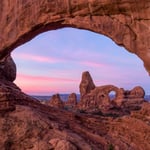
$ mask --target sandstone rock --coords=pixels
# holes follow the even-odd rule
[[[68,100],[66,101],[65,106],[70,108],[71,109],[76,107],[77,105],[77,97],[75,93],[73,93],[68,96]]]
[[[133,88],[130,93],[130,97],[133,98],[143,98],[144,100],[145,93],[144,89],[142,87],[138,86],[134,88]]]
[[[95,88],[95,86],[91,77],[88,71],[82,73],[82,78],[80,84],[80,94],[81,98],[85,96],[83,95],[89,94],[87,93],[91,93],[89,92]]]
[[[16,74],[15,67],[10,57],[9,57],[11,51],[18,46],[30,40],[41,32],[43,32],[64,27],[72,27],[89,30],[98,33],[108,36],[119,45],[123,46],[130,52],[134,53],[143,60],[145,68],[150,72],[150,57],[149,53],[150,41],[150,32],[149,28],[150,24],[150,8],[149,6],[150,2],[146,0],[128,1],[122,1],[118,2],[118,0],[110,1],[104,0],[100,1],[92,0],[73,1],[59,0],[52,1],[48,0],[35,0],[26,1],[14,0],[12,4],[9,0],[0,0],[0,63],[0,82],[3,87],[1,93],[1,101],[5,100],[12,99],[16,105],[16,109],[14,111],[7,113],[0,113],[0,149],[4,150],[9,149],[13,149],[17,150],[24,149],[41,149],[48,150],[51,148],[48,140],[57,138],[62,139],[60,145],[64,146],[66,142],[70,142],[65,145],[72,144],[75,148],[83,150],[90,150],[109,149],[111,148],[124,150],[128,149],[139,150],[150,150],[150,129],[149,112],[150,108],[149,104],[141,103],[142,109],[133,113],[130,115],[116,119],[109,117],[94,116],[86,114],[83,115],[78,113],[68,112],[43,105],[34,99],[21,92],[12,82],[15,78]],[[82,91],[84,97],[90,94],[94,89],[96,93],[95,85]],[[125,96],[122,89],[121,91],[119,102],[122,97],[128,98],[130,91],[125,91]],[[135,89],[133,93],[139,90]],[[139,96],[142,97],[143,93]]]
[[[15,105],[17,100],[18,102],[18,99],[21,103],[20,99],[23,99],[23,95],[26,95],[22,93],[20,89],[20,88],[17,87],[13,82],[9,81],[8,81],[5,79],[0,79],[0,112],[6,112],[15,110]]]
[[[55,150],[77,150],[77,148],[72,144],[68,141],[59,139],[51,139],[49,142],[52,146],[54,149]]]
[[[83,95],[83,90],[84,92],[84,96],[82,96],[79,102],[77,107],[80,111],[84,111],[92,113],[102,113],[106,115],[109,114],[118,115],[116,116],[125,115],[129,113],[131,112],[129,111],[137,110],[141,109],[141,105],[144,101],[144,97],[145,93],[143,88],[139,86],[136,87],[130,91],[131,90],[124,90],[123,88],[119,88],[115,86],[111,85],[108,85],[96,87],[91,90],[88,91],[90,92],[86,92],[86,86],[88,85],[83,83],[85,82],[81,82],[82,84],[80,84],[80,88],[81,90],[81,85],[83,86],[86,85],[85,88],[83,88],[81,95]],[[88,72],[88,76],[90,76],[90,80],[88,77],[85,83],[88,83],[89,88],[90,87],[90,83],[93,85],[93,81]],[[112,100],[110,93],[112,92],[116,93],[115,94]],[[92,81],[92,82],[88,82],[91,81]]]
[[[74,150],[78,149],[83,150],[89,150],[93,149],[95,150],[106,149],[106,150],[112,147],[116,149],[120,149],[124,150],[128,149],[149,150],[150,146],[150,120],[149,115],[150,105],[145,102],[141,110],[142,111],[137,111],[128,116],[120,117],[115,119],[108,117],[95,116],[70,112],[64,111],[58,109],[50,108],[48,106],[37,103],[33,106],[32,100],[28,106],[19,105],[16,106],[16,110],[10,113],[6,114],[0,114],[0,134],[1,132],[0,141],[0,149],[13,149],[17,150],[24,149],[31,149],[35,150],[40,149],[48,150],[50,149],[61,150],[61,148],[67,150],[67,149],[71,150],[71,148]]]
[[[116,87],[112,85],[107,85],[105,86],[101,86],[97,87],[89,93],[87,94],[82,98],[81,99],[78,105],[79,109],[89,111],[95,111],[97,109],[102,111],[107,110],[111,107],[112,107],[113,103],[113,101],[117,99],[118,99],[118,95],[120,96],[122,94],[119,89],[119,88]],[[116,93],[114,100],[113,99],[112,101],[110,96],[109,93],[113,91],[117,92]]]
[[[6,111],[4,112],[8,111],[12,111],[16,109],[14,108],[16,108],[13,100],[13,96],[11,94],[10,90],[8,90],[8,89],[1,86],[0,87],[0,112],[4,111],[2,112]]]
[[[60,97],[59,94],[56,94],[52,96],[48,104],[49,106],[57,108],[63,108],[64,106],[63,102]]]
[[[115,99],[115,101],[114,102],[119,106],[124,108],[129,111],[130,109],[130,111],[135,110],[141,109],[141,105],[144,101],[145,92],[143,88],[139,86],[136,87],[131,90],[124,90],[123,93],[123,98],[119,99],[121,98]]]
[[[0,63],[0,78],[5,80],[13,82],[16,78],[16,66],[12,58],[10,57],[12,56],[7,56],[5,60],[4,61]]]
[[[41,104],[40,102],[31,97],[30,97],[23,93],[11,82],[5,81],[0,81],[1,89],[2,89],[0,93],[2,95],[1,100],[13,100],[15,107],[14,111],[10,111],[7,113],[4,111],[0,113],[0,149],[13,149],[17,150],[24,149],[34,149],[32,150],[43,149],[48,150],[53,148],[58,149],[70,149],[91,150],[108,149],[111,147],[124,150],[129,149],[150,150],[150,121],[149,114],[150,106],[146,103],[141,103],[142,109],[130,114],[128,114],[125,116],[120,116],[119,118],[113,119],[113,116],[102,116],[99,114],[95,115],[78,113],[69,111],[65,111],[64,109],[58,109]],[[97,93],[98,99],[101,94],[99,93],[100,87],[99,86],[86,95],[94,94]],[[53,139],[59,139],[57,145],[54,141],[50,141]],[[56,94],[55,98],[59,99],[60,97]],[[102,89],[106,89],[105,85]],[[53,142],[50,145],[49,141]],[[110,90],[106,90],[106,93]]]

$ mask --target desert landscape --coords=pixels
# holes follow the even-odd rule
[[[104,1],[93,0],[89,1],[84,0],[78,1],[57,0],[53,1],[47,0],[33,0],[27,1],[13,0],[1,0],[0,5],[0,135],[0,149],[3,150],[88,150],[150,150],[150,104],[146,98],[144,88],[138,85],[132,89],[125,90],[123,87],[121,88],[114,85],[95,85],[94,80],[88,71],[83,71],[79,85],[79,95],[71,92],[66,101],[62,100],[59,93],[55,94],[48,100],[40,100],[23,92],[15,83],[17,69],[14,61],[11,56],[11,52],[17,47],[30,40],[37,35],[45,31],[57,29],[65,27],[71,27],[89,30],[110,37],[115,43],[124,47],[130,52],[135,54],[143,61],[145,69],[150,73],[149,49],[150,45],[150,27],[149,29],[150,21],[150,2],[146,0],[128,1],[121,0],[121,1],[114,0],[113,2],[108,0]],[[109,95],[113,91],[115,95]]]

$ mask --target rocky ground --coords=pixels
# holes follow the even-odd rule
[[[10,73],[15,71],[15,64],[13,64],[11,59],[8,59],[8,64],[10,64],[7,70],[1,70],[1,76],[6,78],[0,78],[0,150],[73,150],[150,150],[150,104],[143,99],[144,95],[144,91],[140,86],[128,91],[111,86],[96,87],[93,82],[88,72],[84,72],[82,77],[85,75],[80,84],[81,100],[77,104],[75,93],[70,95],[68,101],[64,104],[61,100],[58,94],[54,95],[47,105],[41,103],[36,99],[25,94],[11,81],[15,79],[15,73]],[[116,91],[116,99],[109,101],[108,94],[112,89]],[[73,109],[67,109],[63,106],[71,107]],[[99,111],[98,112],[93,109],[96,106]],[[12,76],[3,76],[3,74],[9,74]],[[91,82],[94,86],[90,86]]]
[[[128,150],[126,149],[135,150],[150,150],[150,104],[146,102],[143,103],[141,110],[133,111],[130,115],[126,115],[121,117],[106,117],[99,115],[92,115],[83,113],[71,112],[61,109],[54,108],[35,102],[34,105],[29,106],[25,105],[16,105],[16,110],[8,112],[1,112],[0,117],[0,150],[25,150],[29,149],[36,150],[86,150],[113,150]]]
[[[117,114],[111,113],[109,115],[105,115],[102,113],[90,113],[83,111],[72,111],[61,108],[52,107],[41,103],[35,99],[23,93],[18,89],[11,88],[13,95],[11,96],[11,100],[13,105],[7,105],[7,109],[1,109],[0,114],[0,150],[29,150],[27,149],[35,150],[99,150],[128,150],[126,149],[135,150],[150,150],[150,103],[143,101],[138,110],[133,110],[126,114],[123,114],[120,116],[115,115]]]

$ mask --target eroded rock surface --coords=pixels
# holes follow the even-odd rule
[[[57,108],[63,108],[64,106],[63,101],[61,99],[59,94],[56,94],[52,96],[48,103],[49,106]]]
[[[13,109],[5,111],[0,111],[0,149],[5,150],[10,149],[21,150],[19,149],[43,150],[41,149],[48,150],[52,149],[57,150],[71,150],[69,149],[76,150],[93,150],[107,150],[111,148],[116,149],[120,149],[124,150],[128,149],[145,150],[150,150],[150,119],[149,115],[150,111],[150,104],[147,102],[142,102],[140,105],[140,110],[135,110],[130,113],[123,116],[115,117],[111,114],[111,116],[105,116],[99,113],[95,115],[77,112],[75,111],[67,111],[64,109],[57,109],[62,107],[62,102],[58,94],[54,95],[53,98],[56,105],[53,107],[47,106],[42,104],[37,100],[21,92],[21,90],[13,83],[9,81],[4,80],[0,82],[1,87],[0,90],[0,104],[2,107],[1,101],[9,100],[13,100]],[[109,105],[109,101],[101,101],[99,98],[100,94],[104,94],[108,93],[112,89],[119,89],[115,87],[110,85],[108,86],[96,87],[85,95],[84,94],[84,98],[88,95],[92,94],[98,96],[97,98],[100,106],[105,106]],[[132,95],[140,96],[142,98],[143,91],[141,87],[137,87],[132,90]],[[105,89],[103,93],[99,93],[101,89]],[[6,106],[1,108],[7,108]],[[123,92],[123,89],[120,90]],[[100,107],[101,109],[104,107]]]
[[[77,105],[77,95],[74,93],[73,93],[68,96],[68,100],[66,101],[65,106],[71,108],[72,109],[76,107]]]
[[[67,140],[63,140],[56,138],[58,139],[54,138],[56,139],[51,139],[49,142],[52,146],[54,149],[55,150],[77,150],[77,148],[72,144],[68,141]]]
[[[102,1],[92,0],[89,1],[85,0],[80,1],[58,0],[53,1],[49,0],[33,0],[27,1],[13,0],[13,2],[9,0],[1,0],[0,3],[0,60],[7,56],[13,49],[22,44],[30,40],[34,37],[40,33],[45,31],[50,30],[56,29],[64,27],[72,27],[76,28],[89,30],[97,33],[105,35],[109,37],[119,45],[123,46],[130,52],[134,53],[144,61],[145,68],[150,72],[150,57],[149,53],[150,43],[150,28],[149,30],[150,22],[150,1],[146,0],[138,0],[134,1],[128,0],[126,1],[122,0],[118,2],[118,0],[109,1],[107,0],[100,0]]]
[[[16,65],[13,60],[11,56],[10,55],[8,56],[1,62],[0,63],[0,79],[3,80],[9,81],[13,82],[16,78]]]
[[[134,88],[130,91],[130,96],[128,97],[135,98],[144,98],[145,94],[145,92],[143,88],[139,86],[138,86]]]
[[[93,81],[89,73],[90,72],[84,72],[82,75],[82,79],[80,85],[81,98],[78,104],[78,108],[83,111],[90,112],[95,112],[99,111],[103,113],[112,114],[115,112],[118,115],[126,114],[128,111],[128,113],[133,110],[136,110],[141,108],[141,105],[144,101],[145,92],[143,88],[139,86],[136,87],[131,90],[124,90],[123,88],[119,88],[115,86],[111,85],[106,85],[97,87],[94,85],[93,87]],[[110,95],[112,91],[113,93],[114,91],[115,95]],[[111,96],[114,96],[112,100]]]
[[[99,115],[91,115],[79,113],[68,112],[46,106],[39,103],[28,103],[28,106],[24,105],[16,105],[16,110],[10,113],[0,114],[0,134],[1,132],[0,141],[0,149],[13,149],[18,150],[23,149],[40,150],[44,149],[45,150],[62,148],[62,150],[71,148],[74,150],[90,150],[92,149],[97,150],[101,149],[103,150],[107,150],[111,148],[116,149],[120,149],[124,150],[128,149],[139,150],[149,150],[150,146],[150,123],[149,112],[150,104],[144,103],[140,111],[136,111],[130,115],[114,119],[111,117],[103,117]]]
[[[92,91],[95,87],[94,83],[91,77],[91,76],[87,70],[86,72],[84,72],[82,73],[82,77],[79,88],[80,88],[80,94],[81,98],[85,96],[86,94],[91,92],[91,89]]]
[[[25,94],[14,84],[12,82],[15,78],[15,68],[11,59],[9,56],[11,51],[18,46],[30,40],[37,35],[45,31],[66,27],[71,27],[88,30],[108,36],[119,45],[123,46],[130,52],[134,53],[144,61],[144,65],[148,72],[150,72],[150,57],[149,53],[150,43],[150,6],[150,1],[146,0],[139,0],[133,1],[129,0],[125,1],[121,0],[121,1],[116,0],[112,1],[102,0],[101,1],[93,0],[88,1],[86,0],[77,1],[61,0],[31,0],[29,1],[13,0],[13,2],[9,0],[0,0],[0,63],[1,61],[0,69],[1,101],[11,99],[15,107],[14,111],[4,111],[0,112],[0,149],[4,150],[11,149],[19,150],[21,149],[46,150],[55,148],[50,141],[58,138],[62,145],[71,145],[80,150],[97,150],[102,149],[106,150],[110,149],[120,149],[125,150],[129,149],[134,150],[150,150],[150,118],[149,116],[150,104],[145,102],[140,103],[141,109],[125,116],[117,118],[110,117],[106,117],[99,115],[93,116],[89,114],[75,113],[49,107],[41,104],[36,100]],[[98,89],[89,87],[88,94],[83,93],[84,97],[91,93],[95,94]],[[120,100],[123,95],[125,89],[121,89]],[[131,93],[135,93],[140,89],[135,88]],[[11,108],[0,102],[4,107],[0,108]],[[120,105],[120,101],[115,101],[116,105]],[[102,103],[107,106],[109,102]],[[122,106],[126,107],[124,101]],[[9,72],[13,72],[12,74],[8,75]],[[140,94],[141,100],[143,94]]]
[[[12,111],[15,110],[16,107],[13,100],[13,96],[9,89],[5,88],[1,86],[0,87],[0,112]]]

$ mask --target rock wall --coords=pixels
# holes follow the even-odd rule
[[[27,1],[19,0],[1,0],[0,3],[0,60],[7,56],[13,49],[22,44],[30,40],[34,37],[40,33],[48,30],[52,30],[65,27],[71,27],[88,30],[105,35],[109,37],[119,45],[123,46],[130,52],[134,53],[143,60],[146,69],[150,73],[150,36],[150,1],[146,0],[138,0],[134,1],[128,0],[115,0],[111,1],[107,0],[82,0],[78,1],[68,0],[25,0]]]

